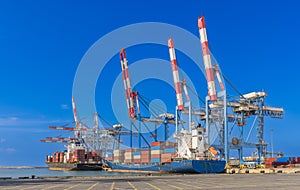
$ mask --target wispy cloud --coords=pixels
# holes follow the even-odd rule
[[[37,119],[27,118],[11,117],[7,117],[5,118],[0,118],[0,127],[3,126],[8,126],[6,127],[13,126],[34,126],[46,124],[56,123],[65,122],[64,120],[54,119],[36,118]]]
[[[55,119],[51,119],[44,116],[36,116],[32,119],[33,116],[28,117],[24,116],[7,115],[3,117],[0,116],[0,130],[4,130],[22,132],[31,132],[40,133],[49,131],[48,126],[53,125],[59,125],[70,122],[69,120]],[[0,142],[7,140],[5,139],[1,139],[0,137]]]
[[[12,153],[16,152],[16,149],[12,148],[0,148],[0,153]]]
[[[6,141],[6,139],[2,138],[0,138],[0,143],[2,143]]]
[[[62,110],[69,110],[70,108],[68,104],[61,104],[60,107]]]

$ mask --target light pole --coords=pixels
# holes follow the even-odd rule
[[[270,130],[271,138],[271,155],[272,159],[274,157],[273,153],[274,154],[273,139],[273,135],[274,129],[272,129]]]

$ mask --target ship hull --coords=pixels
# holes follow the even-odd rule
[[[102,170],[102,163],[47,163],[48,166],[50,170],[65,170],[69,171],[74,170]]]
[[[150,172],[171,173],[203,173],[201,174],[208,173],[222,173],[224,170],[226,163],[225,161],[215,160],[183,160],[179,161],[173,161],[169,163],[159,164],[136,164],[132,165],[128,164],[117,164],[110,162],[106,162],[113,171],[124,172]]]

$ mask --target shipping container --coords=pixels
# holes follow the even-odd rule
[[[134,156],[139,155],[141,155],[141,152],[134,152]]]
[[[147,158],[141,158],[141,163],[149,163],[150,162],[150,158],[149,157]]]
[[[160,146],[161,144],[161,142],[159,141],[157,142],[153,142],[151,143],[151,147],[156,146]]]
[[[166,148],[164,151],[164,153],[175,153],[176,151],[176,149],[174,148]]]
[[[124,151],[127,152],[134,152],[134,149],[128,148]]]
[[[151,150],[151,155],[156,154],[161,154],[162,151],[160,150]]]
[[[295,166],[295,168],[300,168],[300,164],[298,163],[296,163]]]
[[[161,160],[158,158],[151,158],[151,162],[154,163],[160,163]]]
[[[153,158],[161,158],[161,154],[152,154],[151,156],[151,160]]]
[[[288,162],[289,161],[289,157],[279,157],[281,158],[277,158],[275,162]]]
[[[132,159],[126,159],[125,158],[124,163],[132,163]]]
[[[155,146],[151,147],[151,150],[160,150],[161,148],[161,146]]]

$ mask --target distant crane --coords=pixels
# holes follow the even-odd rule
[[[72,102],[74,118],[74,121],[61,126],[49,126],[50,129],[67,131],[72,132],[74,137],[62,137],[62,135],[55,137],[46,137],[46,139],[40,140],[40,142],[49,143],[61,143],[68,144],[76,142],[85,145],[87,149],[96,150],[104,150],[111,151],[115,143],[119,147],[120,135],[127,134],[131,133],[127,130],[124,130],[122,124],[118,124],[112,125],[97,113],[94,113],[94,122],[93,127],[88,127],[83,121],[91,116],[80,119],[78,118],[75,104],[75,100],[76,99],[72,98]],[[111,128],[106,128],[102,127],[102,130],[99,126],[99,117]],[[69,127],[69,126],[75,124],[75,127]]]

